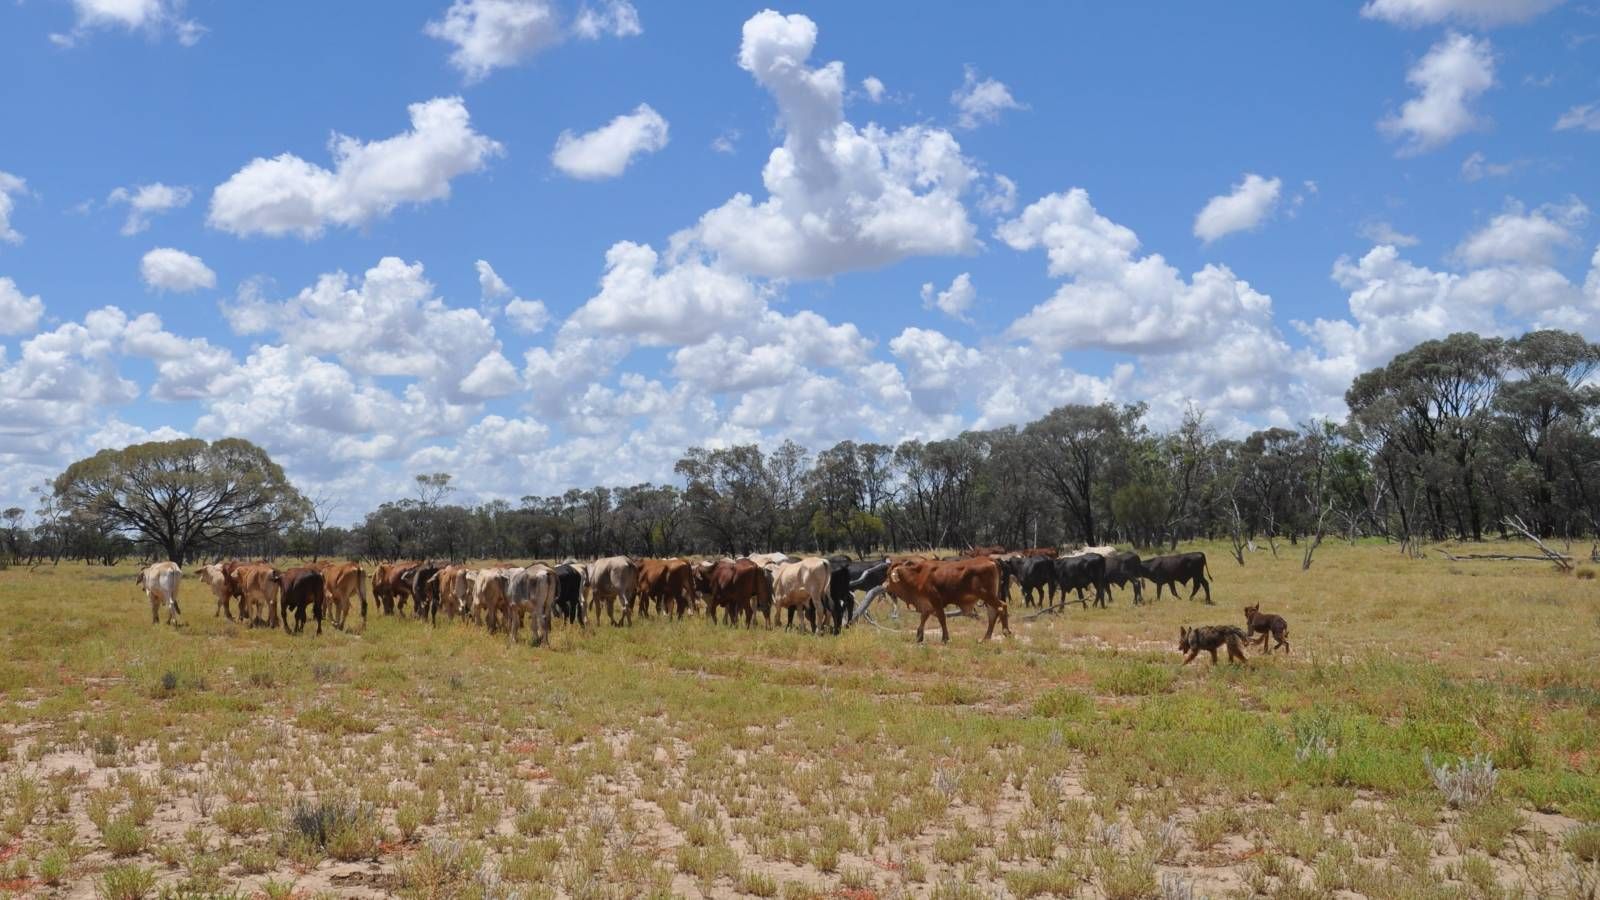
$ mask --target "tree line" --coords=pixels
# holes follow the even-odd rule
[[[1508,339],[1461,333],[1420,344],[1356,378],[1345,396],[1350,415],[1342,422],[1313,419],[1235,437],[1220,436],[1200,407],[1190,407],[1175,428],[1155,429],[1143,404],[1063,405],[1027,425],[965,432],[949,439],[888,444],[848,441],[814,452],[794,443],[688,449],[674,467],[679,483],[590,488],[470,505],[453,502],[449,473],[417,476],[415,496],[385,501],[350,527],[329,524],[337,508],[296,491],[263,451],[244,441],[174,441],[104,451],[70,467],[40,494],[31,528],[20,509],[5,511],[5,551],[12,559],[160,555],[181,561],[200,555],[333,555],[363,558],[583,558],[604,555],[740,554],[765,549],[855,553],[1001,545],[1014,547],[1112,543],[1152,549],[1198,538],[1229,541],[1240,564],[1252,544],[1299,546],[1306,565],[1324,538],[1384,537],[1414,551],[1422,541],[1508,536],[1506,521],[1513,516],[1541,537],[1571,538],[1600,534],[1600,389],[1589,383],[1600,360],[1600,346],[1570,332],[1543,330]]]

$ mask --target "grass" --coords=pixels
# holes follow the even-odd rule
[[[1012,621],[1016,639],[980,644],[981,624],[956,618],[950,646],[914,645],[905,616],[831,637],[642,619],[631,629],[555,627],[550,647],[534,651],[458,623],[434,628],[375,614],[365,629],[295,637],[209,617],[191,599],[184,628],[150,627],[131,589],[132,567],[46,567],[0,571],[0,595],[11,612],[0,645],[0,872],[43,890],[106,896],[336,896],[346,887],[402,896],[1105,896],[1224,896],[1219,871],[1268,896],[1580,896],[1600,861],[1600,601],[1595,583],[1535,564],[1409,560],[1383,545],[1323,545],[1311,570],[1258,553],[1242,569],[1209,546],[1217,607],[1173,599],[1134,608],[1125,592],[1109,608]],[[1179,625],[1242,624],[1241,606],[1254,602],[1289,618],[1294,654],[1252,655],[1248,666],[1177,665]],[[1484,790],[1458,791],[1463,760]]]

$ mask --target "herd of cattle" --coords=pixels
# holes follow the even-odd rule
[[[1075,598],[1083,606],[1106,606],[1112,586],[1131,588],[1134,604],[1143,604],[1145,579],[1177,596],[1177,584],[1191,585],[1189,600],[1203,589],[1206,603],[1212,603],[1206,556],[1196,552],[1142,559],[1135,553],[1097,546],[1062,554],[1050,547],[1011,552],[1002,547],[980,547],[952,560],[909,554],[859,562],[842,556],[795,558],[778,552],[712,560],[605,558],[589,563],[469,566],[423,561],[383,562],[371,574],[354,562],[325,562],[281,570],[266,562],[229,561],[197,566],[191,574],[211,589],[220,615],[252,624],[292,631],[302,631],[310,611],[320,635],[324,617],[342,631],[358,599],[363,624],[368,616],[368,593],[384,614],[407,614],[437,624],[440,613],[503,632],[516,642],[526,622],[533,645],[546,641],[554,618],[584,626],[603,609],[612,625],[631,625],[634,613],[681,617],[703,606],[707,620],[753,625],[758,612],[770,628],[775,612],[792,628],[799,613],[810,630],[838,633],[883,594],[919,613],[917,640],[922,642],[928,619],[935,618],[948,642],[947,609],[954,607],[973,619],[980,604],[987,611],[986,641],[997,625],[1009,636],[1008,596],[1015,581],[1027,605],[1053,610]],[[180,566],[163,561],[143,569],[137,580],[149,599],[154,624],[165,604],[169,623],[177,622]],[[854,595],[866,591],[858,606]]]

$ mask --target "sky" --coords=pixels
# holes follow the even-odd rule
[[[410,492],[416,473],[451,472],[460,503],[667,480],[686,446],[932,439],[1029,421],[1064,403],[1145,402],[1158,428],[1197,405],[1223,434],[1343,415],[1349,380],[1420,341],[1463,330],[1505,335],[1550,326],[1600,338],[1600,18],[1595,0],[1374,0],[1346,3],[810,3],[785,6],[609,0],[393,0],[380,4],[177,0],[0,0],[0,506],[34,506],[29,493],[79,457],[149,439],[239,436],[263,445],[305,492],[333,497],[342,521]]]

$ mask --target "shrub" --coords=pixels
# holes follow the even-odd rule
[[[1458,809],[1469,808],[1482,802],[1493,794],[1498,778],[1492,759],[1486,755],[1480,754],[1472,757],[1460,759],[1453,768],[1448,762],[1436,766],[1430,757],[1425,754],[1424,765],[1436,786],[1444,796],[1449,806]]]
[[[96,888],[97,895],[105,900],[140,900],[152,892],[156,883],[156,877],[154,871],[135,865],[128,864],[110,867],[103,872]]]

